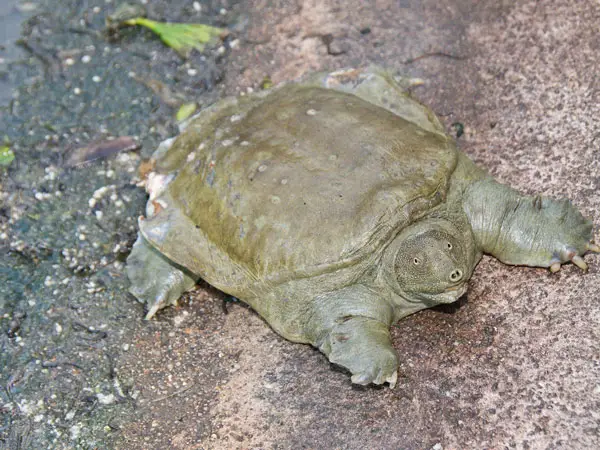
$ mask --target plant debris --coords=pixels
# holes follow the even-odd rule
[[[156,21],[142,17],[137,17],[121,22],[125,25],[146,27],[158,35],[165,44],[173,49],[183,57],[187,58],[192,50],[196,49],[201,53],[204,49],[206,44],[214,42],[216,38],[223,37],[227,34],[227,30],[203,24],[168,23]]]
[[[15,155],[8,145],[3,145],[1,146],[0,147],[0,166],[4,167],[8,167],[14,160],[15,159]]]
[[[136,150],[140,147],[138,142],[129,136],[124,136],[115,139],[102,141],[91,144],[88,146],[80,148],[72,152],[68,157],[65,163],[66,167],[75,167],[96,160],[108,157],[116,153]]]
[[[194,102],[190,103],[186,103],[182,105],[181,106],[178,110],[176,114],[176,120],[179,122],[183,121],[190,117],[197,109],[197,104]]]

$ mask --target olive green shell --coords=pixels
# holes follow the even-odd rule
[[[278,283],[296,277],[309,277],[352,265],[386,245],[401,229],[444,200],[457,157],[455,144],[447,138],[433,113],[410,97],[385,73],[360,72],[351,76],[346,71],[343,76],[320,74],[305,82],[290,84],[252,96],[226,99],[204,111],[190,122],[168,150],[156,152],[156,172],[174,177],[159,198],[161,206],[139,225],[147,240],[172,260],[214,285],[231,293],[242,292],[249,282]]]

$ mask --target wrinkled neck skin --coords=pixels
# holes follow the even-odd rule
[[[452,303],[462,296],[466,290],[467,283],[482,255],[481,251],[474,238],[470,225],[460,202],[456,201],[446,201],[418,221],[401,231],[386,249],[383,255],[376,281],[381,292],[387,292],[389,296],[388,301],[393,305],[395,321],[420,310],[442,304]],[[396,258],[402,247],[409,241],[432,230],[446,232],[460,242],[460,269],[464,272],[461,281],[455,285],[449,286],[440,292],[419,292],[399,282],[397,271],[403,269],[397,267]],[[440,258],[447,257],[441,254]]]

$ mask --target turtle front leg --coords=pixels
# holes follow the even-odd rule
[[[181,269],[149,245],[142,235],[138,237],[127,260],[127,274],[131,283],[130,292],[141,302],[146,304],[147,308],[146,320],[150,319],[161,309],[171,305],[175,305],[180,296],[194,286],[198,277],[194,277]]]
[[[314,336],[313,344],[328,357],[331,362],[347,369],[352,373],[351,382],[362,385],[389,383],[390,388],[394,387],[397,381],[398,355],[392,345],[389,329],[392,319],[392,307],[364,286],[359,285],[349,287],[317,297],[313,303],[315,310],[307,327],[310,335]]]
[[[329,331],[319,348],[328,358],[330,362],[341,366],[352,372],[351,381],[356,384],[367,385],[371,383],[378,384],[389,383],[390,388],[394,387],[397,381],[398,357],[392,345],[388,326],[376,320],[359,316],[351,316],[338,319],[338,323]]]
[[[582,257],[587,251],[600,252],[600,247],[592,243],[593,233],[593,225],[567,199],[555,200],[540,196],[531,197],[522,195],[513,189],[489,179],[484,179],[472,185],[466,193],[464,208],[470,220],[476,238],[484,252],[491,254],[503,262],[508,264],[549,267],[552,272],[558,271],[563,263],[571,262],[584,270],[588,268]]]

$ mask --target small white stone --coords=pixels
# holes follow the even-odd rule
[[[122,347],[123,351],[128,351],[130,347],[130,345],[128,344],[123,344]]]
[[[258,167],[258,171],[261,172],[265,172],[267,170],[267,166],[266,165],[262,165]]]
[[[97,6],[93,8],[93,12],[96,14],[98,14],[101,10],[101,8]]]
[[[64,63],[66,64],[64,65],[70,66],[74,65],[75,62],[73,58],[67,58],[68,59],[65,59]]]
[[[55,326],[54,326],[56,334],[58,335],[62,333],[63,329],[61,325],[59,323],[55,323]]]
[[[306,114],[310,116],[315,116],[317,113],[317,111],[313,109],[310,109],[306,111]]]
[[[202,6],[198,1],[194,1],[193,4],[193,9],[198,12],[201,12],[202,8]]]
[[[115,396],[111,393],[112,394],[105,395],[101,393],[96,394],[98,400],[101,404],[108,405],[114,403],[116,400]]]
[[[225,15],[227,14],[227,10],[225,8],[221,8],[219,12],[221,15]]]
[[[82,233],[80,233],[78,237],[80,239],[78,240],[85,241],[86,239],[86,235]]]
[[[89,55],[84,55],[81,59],[82,62],[87,64],[88,63],[91,61],[91,56]]]
[[[76,95],[80,95],[82,91],[81,90],[81,89],[77,87],[73,89],[73,93]]]
[[[187,70],[187,74],[192,77],[196,76],[198,72],[197,69],[191,68]]]
[[[222,142],[222,146],[225,147],[231,146],[234,142],[234,140],[232,139],[227,139],[223,141]]]
[[[97,75],[96,75],[92,77],[92,81],[96,83],[99,83],[101,81],[101,77]]]
[[[93,197],[88,200],[88,205],[90,209],[95,207],[97,202],[97,200]]]

